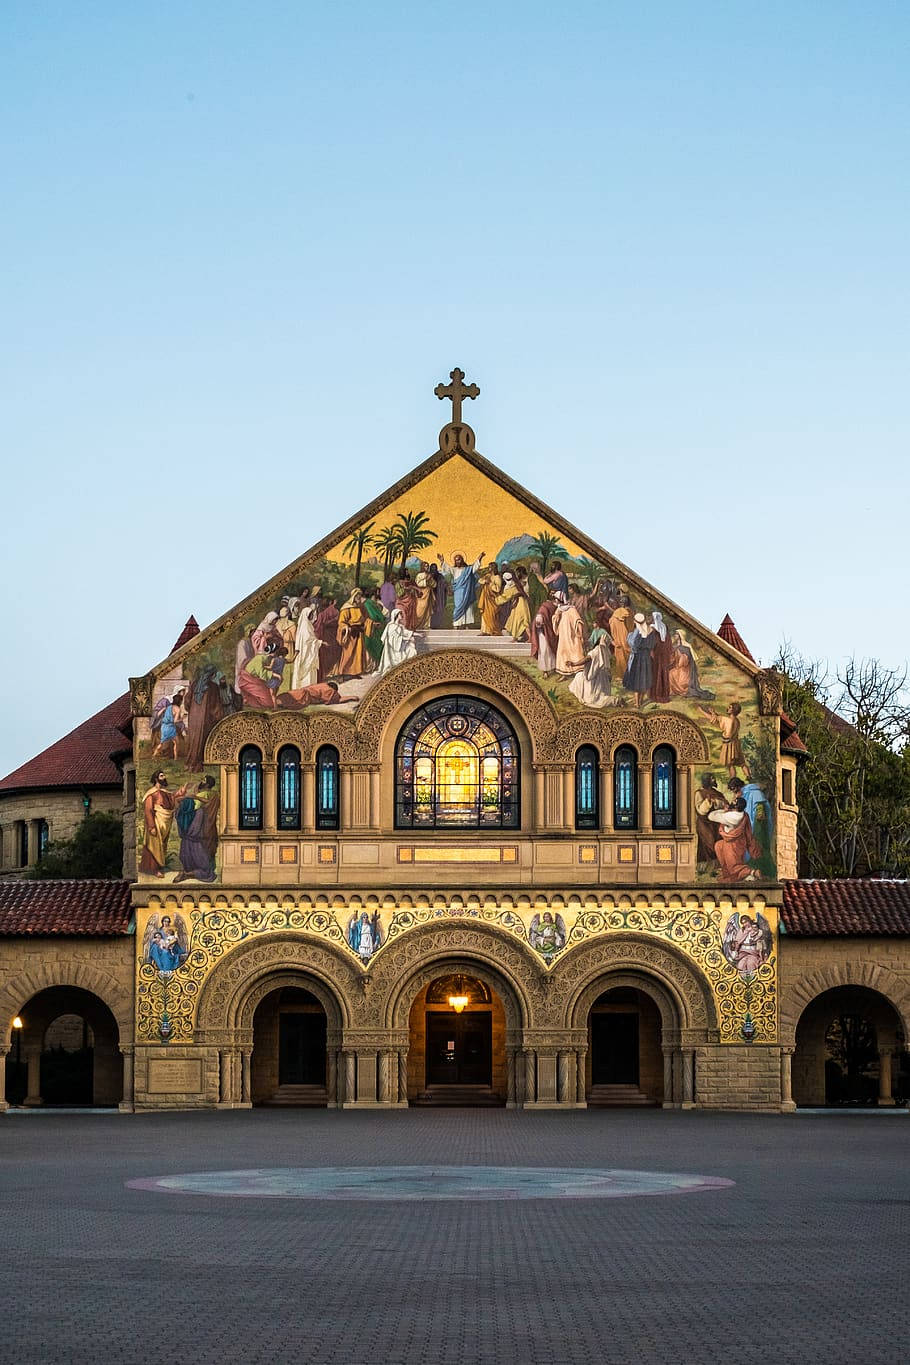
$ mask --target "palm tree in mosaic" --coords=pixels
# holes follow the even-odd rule
[[[577,563],[581,572],[582,581],[589,592],[593,592],[599,580],[607,575],[607,570],[604,566],[585,556],[578,558]]]
[[[371,522],[354,530],[343,548],[342,554],[350,558],[356,556],[355,577],[355,586],[359,587],[364,550],[373,544],[371,533],[375,522]]]
[[[401,558],[401,571],[405,569],[407,560],[414,551],[427,548],[437,537],[437,532],[428,529],[429,515],[423,512],[408,512],[399,516],[395,524],[400,543],[398,548]]]
[[[528,548],[529,553],[539,557],[543,570],[546,572],[546,568],[553,559],[565,559],[569,557],[569,553],[560,543],[557,537],[542,529],[531,542]]]
[[[384,562],[384,578],[389,577],[393,563],[401,548],[399,531],[393,526],[386,526],[374,535],[372,539],[373,548],[382,553]]]

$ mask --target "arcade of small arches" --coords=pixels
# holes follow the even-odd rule
[[[208,735],[205,763],[222,768],[225,833],[362,828],[364,806],[370,807],[369,825],[386,829],[554,829],[543,795],[549,769],[555,782],[568,784],[558,805],[575,813],[565,824],[579,830],[689,830],[693,766],[708,758],[704,735],[686,716],[668,711],[652,715],[615,708],[608,714],[592,714],[580,730],[575,716],[559,721],[548,699],[510,661],[453,650],[407,662],[377,683],[353,716],[325,712],[312,717],[295,713],[238,712],[224,718]]]
[[[241,947],[216,966],[202,987],[194,1043],[170,1048],[133,1045],[131,1001],[112,976],[64,967],[6,981],[0,999],[6,1018],[3,1105],[117,1106],[134,1109],[289,1105],[392,1108],[456,1105],[527,1108],[610,1106],[681,1108],[883,1106],[910,1101],[906,998],[868,984],[859,965],[833,982],[796,982],[782,1001],[782,1047],[755,1047],[779,1078],[779,1090],[758,1104],[732,1100],[715,1076],[724,1053],[735,1071],[750,1049],[718,1045],[711,993],[695,967],[669,946],[646,943],[632,933],[592,944],[569,959],[546,984],[522,947],[479,928],[457,929],[430,929],[402,941],[381,960],[366,992],[355,968],[331,947],[291,933]],[[199,1088],[161,1098],[148,1085],[149,1063],[164,1058],[174,1065],[198,1064]]]

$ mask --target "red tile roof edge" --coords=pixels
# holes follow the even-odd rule
[[[111,754],[125,752],[127,748],[122,728],[131,718],[130,697],[128,692],[122,695],[31,759],[0,780],[0,794],[31,788],[87,787],[100,786],[120,787],[122,779],[118,768],[111,758]]]
[[[910,880],[882,878],[845,878],[841,879],[796,879],[783,882],[782,926],[785,935],[795,937],[910,937]]]
[[[123,880],[74,879],[70,880],[19,880],[0,883],[0,938],[57,936],[78,937],[108,937],[128,935],[133,931],[130,882]]]

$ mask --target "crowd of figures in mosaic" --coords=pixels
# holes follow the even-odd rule
[[[216,724],[234,711],[305,711],[326,707],[352,714],[379,679],[416,655],[456,646],[501,652],[531,677],[561,715],[584,711],[673,709],[702,728],[710,753],[696,798],[699,876],[733,882],[775,877],[773,798],[776,754],[759,720],[756,684],[709,638],[701,638],[637,580],[600,561],[459,456],[430,473],[340,540],[294,566],[287,579],[254,598],[186,651],[178,667],[155,678],[150,717],[138,725],[137,765],[142,813],[138,823],[140,877],[209,882],[218,878],[219,774],[204,764],[205,741]]]

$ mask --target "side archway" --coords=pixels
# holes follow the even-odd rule
[[[29,970],[8,979],[0,990],[0,1038],[8,1039],[13,1019],[33,996],[51,987],[65,987],[78,988],[95,996],[107,1006],[116,1021],[121,1048],[132,1044],[133,1036],[134,1004],[131,991],[110,974],[89,964],[68,964],[64,962],[47,962],[33,965]]]
[[[804,1011],[820,995],[827,991],[842,987],[866,988],[885,998],[898,1014],[905,1037],[910,1038],[910,982],[887,968],[872,961],[847,959],[842,962],[830,962],[814,971],[805,973],[788,982],[785,974],[781,986],[780,1027],[782,1044],[791,1048],[795,1046],[797,1027]]]
[[[240,1031],[249,1031],[255,1006],[272,989],[277,978],[291,975],[297,978],[306,977],[310,983],[306,988],[323,1000],[341,1030],[350,1023],[353,1001],[362,973],[346,959],[343,951],[297,933],[271,935],[266,939],[250,939],[228,954],[215,965],[202,987],[197,1012],[197,1034],[201,1042],[241,1043]]]

